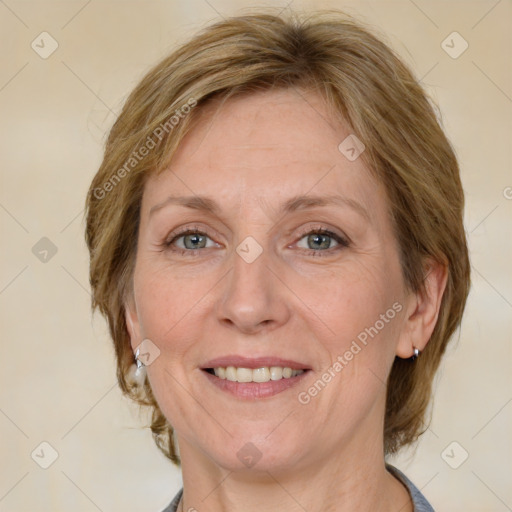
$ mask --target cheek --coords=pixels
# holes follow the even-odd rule
[[[395,269],[382,263],[382,259],[369,258],[364,261],[355,259],[336,272],[330,272],[330,277],[317,275],[317,280],[297,280],[297,292],[312,311],[321,321],[316,332],[322,343],[323,360],[320,378],[325,377],[330,380],[325,389],[312,399],[319,415],[326,410],[338,418],[361,421],[378,399],[385,400],[385,382],[395,356],[395,344],[399,330],[402,307],[400,300],[400,282]],[[337,423],[334,422],[332,436],[336,435]],[[312,388],[301,390],[309,393]],[[324,423],[332,425],[326,418]]]
[[[190,425],[183,426],[183,418],[188,418],[191,423],[203,421],[200,408],[190,407],[191,401],[187,383],[191,371],[197,371],[193,364],[191,354],[203,331],[201,327],[204,323],[199,319],[205,310],[206,299],[205,294],[212,286],[207,283],[208,279],[186,275],[169,271],[168,266],[154,263],[145,265],[141,261],[135,272],[134,279],[135,296],[141,331],[141,337],[150,339],[160,349],[160,355],[147,369],[148,377],[154,396],[168,420],[174,425],[185,431],[190,430]]]
[[[135,297],[140,322],[142,336],[162,342],[175,332],[186,330],[190,325],[190,318],[204,307],[208,292],[214,284],[214,279],[202,274],[196,275],[192,272],[178,272],[169,269],[165,262],[156,264],[143,261],[136,268],[134,279]],[[180,339],[174,334],[173,338]]]
[[[384,265],[381,258],[354,259],[344,261],[343,267],[324,271],[315,275],[305,275],[294,279],[293,288],[297,295],[323,323],[334,348],[342,348],[346,342],[356,338],[364,329],[374,325],[379,319],[381,314],[385,314],[399,297],[399,288],[393,271]]]

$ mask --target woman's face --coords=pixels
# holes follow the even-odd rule
[[[383,186],[372,178],[351,142],[349,128],[331,118],[320,96],[283,90],[260,93],[208,106],[196,127],[185,137],[168,170],[149,179],[144,189],[134,280],[134,300],[128,307],[133,349],[144,339],[150,340],[147,372],[155,397],[178,436],[182,457],[186,453],[232,470],[254,466],[263,470],[301,466],[350,449],[382,451],[382,426],[385,402],[385,382],[396,354],[408,358],[411,342],[406,340],[406,316],[412,297],[406,294]]]

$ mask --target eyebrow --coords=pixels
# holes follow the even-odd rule
[[[287,200],[280,208],[280,213],[288,213],[309,208],[335,205],[349,207],[364,218],[369,221],[370,217],[366,209],[359,203],[355,200],[338,195],[314,196],[316,195],[298,195]],[[220,214],[221,209],[217,202],[212,198],[205,196],[192,195],[194,196],[170,196],[162,202],[155,205],[151,208],[149,214],[150,216],[157,211],[169,205],[173,204],[197,210],[204,211],[216,215]]]

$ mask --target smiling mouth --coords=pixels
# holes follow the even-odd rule
[[[241,383],[264,383],[272,381],[277,381],[291,379],[300,375],[308,371],[307,369],[293,369],[289,367],[282,367],[276,366],[255,368],[255,369],[240,367],[229,366],[225,367],[205,368],[204,371],[222,380]]]

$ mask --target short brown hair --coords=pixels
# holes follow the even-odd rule
[[[133,359],[124,313],[125,300],[130,295],[135,258],[141,199],[147,177],[166,168],[180,142],[193,125],[198,113],[211,98],[227,99],[236,95],[277,88],[315,91],[322,95],[334,115],[345,121],[367,148],[361,156],[368,168],[385,186],[395,235],[400,246],[400,260],[405,284],[410,291],[420,292],[424,284],[424,264],[428,257],[446,266],[448,277],[436,326],[423,354],[414,363],[396,357],[389,375],[384,429],[385,453],[392,453],[415,440],[422,433],[434,375],[450,338],[461,321],[470,285],[470,268],[463,218],[464,198],[456,156],[439,123],[433,103],[410,71],[386,44],[355,20],[339,12],[329,11],[305,15],[273,15],[266,12],[229,18],[209,26],[154,67],[131,93],[109,135],[102,163],[92,182],[87,199],[86,241],[90,252],[90,276],[93,309],[98,308],[107,319],[116,352],[118,380],[122,391],[138,402],[152,407],[153,413],[151,428],[157,444],[170,459],[179,464],[172,428],[158,406],[147,381],[143,398],[135,392],[126,378]]]

